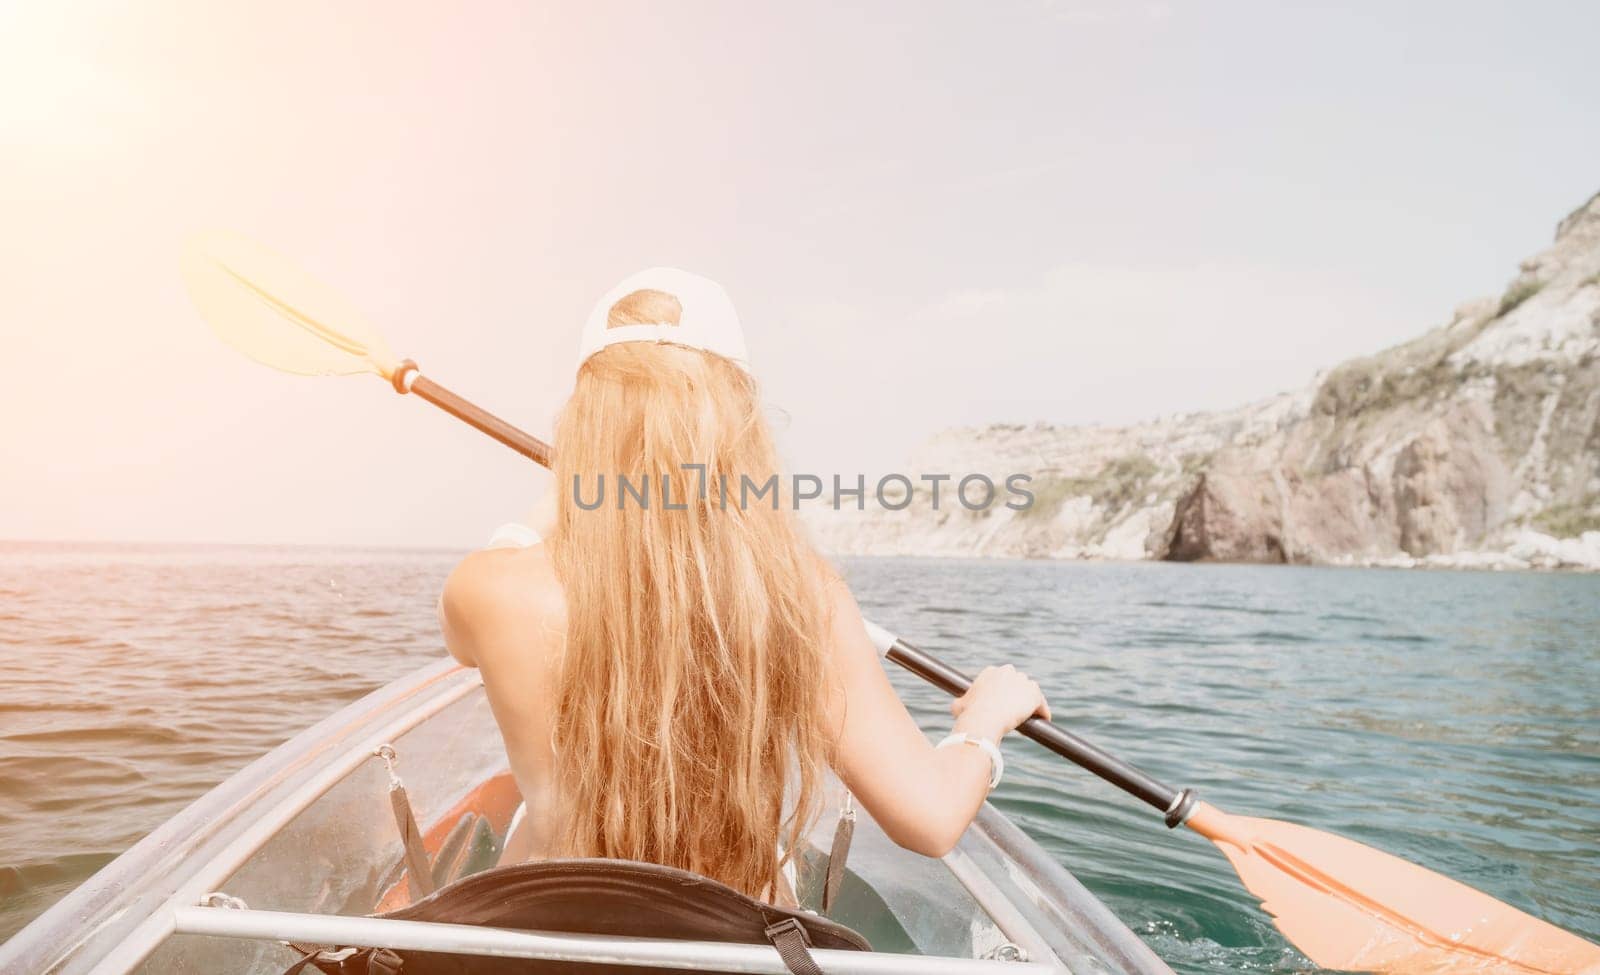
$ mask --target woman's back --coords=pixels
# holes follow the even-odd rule
[[[505,852],[507,863],[558,855],[558,840],[567,818],[556,776],[553,722],[565,625],[565,601],[548,554],[536,533],[529,531],[516,545],[492,542],[489,548],[471,555],[453,572],[441,601],[441,621],[449,648],[462,662],[481,669],[486,693],[503,737],[509,766],[525,802],[524,815]]]
[[[526,804],[526,812],[506,854],[508,862],[564,855],[622,855],[622,851],[570,846],[571,810],[578,798],[565,782],[556,737],[567,620],[566,599],[547,546],[531,541],[516,545],[498,544],[469,556],[451,576],[441,603],[441,616],[450,648],[462,661],[482,670],[486,693],[503,736],[510,767]],[[772,778],[755,808],[780,809],[783,802],[786,778]],[[704,739],[677,743],[709,775],[717,775],[721,766],[704,758]],[[726,835],[724,821],[713,810],[697,807],[689,811],[711,834]],[[664,862],[672,859],[669,849],[645,849],[624,858]],[[761,862],[777,867],[781,851],[776,835],[770,846],[762,846]],[[736,720],[727,729],[736,737],[754,734]],[[698,872],[718,876],[717,862],[702,862]],[[815,581],[825,587],[828,571],[819,561]]]

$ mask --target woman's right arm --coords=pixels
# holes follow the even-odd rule
[[[836,708],[841,711],[835,768],[842,781],[891,839],[903,847],[936,858],[952,849],[987,797],[992,768],[983,750],[965,745],[936,749],[918,728],[890,684],[877,651],[867,635],[858,606],[842,582],[834,582],[832,644],[837,680]],[[952,704],[956,731],[999,744],[1001,738],[1034,714],[1049,718],[1048,708],[1037,684],[1010,666],[984,669],[968,692]]]

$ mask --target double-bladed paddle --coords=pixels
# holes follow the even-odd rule
[[[1600,975],[1600,947],[1454,880],[1342,837],[1281,821],[1231,815],[1197,799],[1192,790],[1171,787],[1051,722],[1033,717],[1018,729],[1022,734],[1159,810],[1169,828],[1185,825],[1216,843],[1283,934],[1316,964],[1332,969],[1397,973],[1500,972],[1534,975]],[[394,359],[376,330],[339,295],[275,253],[237,235],[216,234],[192,239],[183,256],[184,276],[201,315],[224,340],[255,360],[285,371],[309,375],[376,374],[402,393],[415,393],[544,466],[551,464],[551,447],[423,377],[414,361]],[[966,692],[971,679],[920,649],[869,622],[869,634],[885,657],[954,696]]]

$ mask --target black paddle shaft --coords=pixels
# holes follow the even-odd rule
[[[1132,765],[1113,756],[1091,743],[1039,717],[1027,719],[1017,730],[1023,735],[1164,813],[1170,827],[1181,824],[1193,807],[1195,800],[1192,790],[1172,788]],[[953,696],[963,695],[973,683],[969,677],[902,639],[897,638],[885,655],[888,659]]]
[[[392,383],[397,392],[414,394],[543,466],[549,468],[552,462],[553,452],[550,446],[452,392],[420,374],[415,363],[408,359],[395,371]]]
[[[1185,821],[1197,800],[1192,790],[1172,788],[1137,768],[1113,756],[1093,744],[1037,716],[1020,725],[1018,732],[1164,813],[1167,826],[1175,827]],[[414,361],[407,359],[393,373],[392,384],[398,393],[411,392],[547,468],[551,466],[554,448],[422,376]],[[956,697],[969,689],[972,679],[926,652],[898,638],[885,656],[891,661]]]

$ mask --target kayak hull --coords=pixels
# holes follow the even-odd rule
[[[284,913],[361,916],[411,901],[402,840],[389,804],[390,772],[374,752],[389,744],[430,855],[436,885],[494,865],[518,800],[478,673],[445,660],[397,680],[312,726],[202,796],[0,946],[0,972],[279,972],[296,956],[279,943],[178,933],[178,921],[208,901]],[[859,817],[844,884],[831,914],[868,937],[878,951],[953,959],[1024,957],[1068,971],[1170,975],[1170,970],[1117,917],[993,806],[986,805],[955,851],[942,860],[925,859],[897,848],[865,814]],[[821,859],[828,848],[834,820],[826,814],[799,860],[801,904],[820,896]]]

